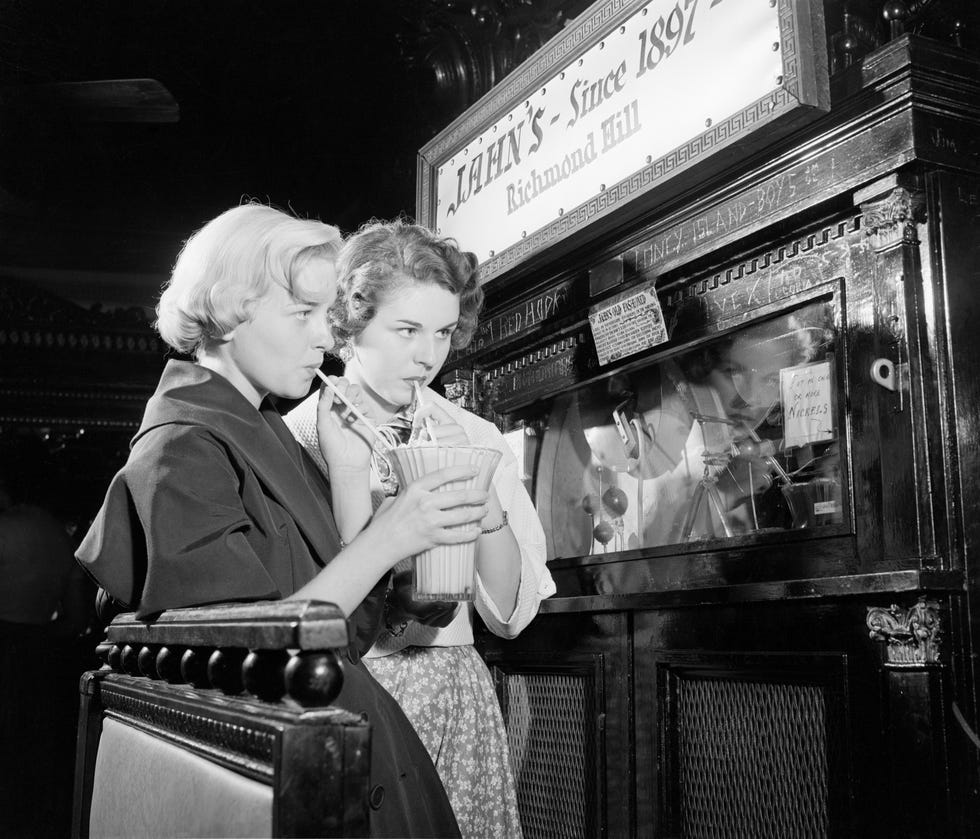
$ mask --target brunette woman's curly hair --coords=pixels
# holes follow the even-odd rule
[[[360,334],[373,318],[379,306],[390,293],[412,283],[434,284],[442,287],[459,297],[460,312],[458,324],[451,338],[453,348],[464,348],[473,337],[484,295],[479,281],[478,260],[474,254],[460,250],[454,239],[439,236],[426,228],[402,219],[387,222],[371,221],[346,240],[337,259],[338,291],[331,318],[335,339],[339,347]]]

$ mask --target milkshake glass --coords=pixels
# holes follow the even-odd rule
[[[472,488],[489,490],[494,472],[502,455],[497,449],[477,446],[451,446],[423,444],[397,446],[390,450],[390,457],[401,487],[405,487],[427,474],[453,465],[472,464],[479,466],[480,471],[472,478],[443,484],[437,491],[448,491]],[[415,600],[469,601],[474,599],[475,577],[474,565],[476,540],[465,543],[450,545],[440,545],[414,556],[413,595]]]

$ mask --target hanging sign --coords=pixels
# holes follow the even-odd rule
[[[653,281],[632,289],[589,309],[589,319],[599,364],[603,365],[663,343],[669,339],[657,293]]]
[[[788,448],[832,440],[836,436],[834,426],[832,365],[830,361],[822,361],[780,369],[780,393],[783,415],[784,446]]]
[[[793,113],[828,107],[826,77],[818,85],[815,66],[826,61],[819,0],[774,0],[657,0],[643,4],[606,1],[592,5],[562,36],[550,42],[421,152],[418,216],[478,255],[485,279],[661,185],[738,140]]]

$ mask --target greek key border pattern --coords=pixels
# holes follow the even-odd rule
[[[416,197],[417,204],[416,211],[416,222],[434,228],[436,220],[434,210],[436,205],[432,198],[431,192],[432,174],[434,167],[430,165],[419,153],[420,162]]]
[[[779,0],[778,14],[781,37],[781,53],[783,69],[782,89],[793,98],[799,100],[799,92],[800,88],[799,73],[798,31],[794,24],[792,5],[788,0]]]
[[[662,292],[662,303],[665,308],[676,307],[686,299],[705,295],[718,288],[778,265],[783,262],[819,249],[859,231],[861,227],[860,217],[857,215],[781,244],[754,256],[731,265],[722,271],[698,275]],[[507,376],[514,377],[519,371],[558,357],[580,345],[589,343],[585,331],[542,346],[536,346],[527,352],[486,368],[482,373],[486,381],[491,382]],[[486,352],[489,348],[506,346],[510,339],[501,339],[481,347],[480,352]],[[645,269],[640,269],[640,274],[644,275]]]
[[[861,226],[859,217],[854,217],[823,228],[819,231],[792,240],[729,267],[723,271],[696,277],[665,295],[665,305],[675,305],[686,298],[703,295],[719,287],[777,265],[787,260],[820,248],[859,230]]]

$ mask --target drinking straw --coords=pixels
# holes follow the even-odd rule
[[[438,443],[434,430],[434,425],[431,420],[427,415],[424,419],[425,426],[430,438],[432,444],[437,445]],[[417,401],[417,406],[420,408],[424,407],[424,401],[421,386],[419,380],[415,379],[413,382],[415,388]]]
[[[382,434],[376,427],[336,386],[330,379],[319,370],[316,370],[316,374],[331,391],[335,395],[342,401],[356,418],[373,434],[384,450],[390,450],[390,444]]]

